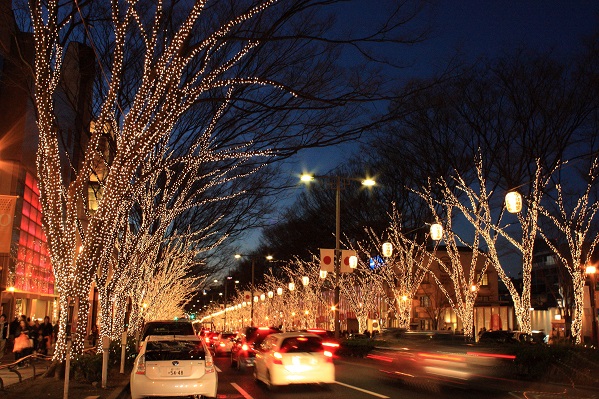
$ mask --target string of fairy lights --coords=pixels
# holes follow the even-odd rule
[[[161,43],[162,2],[157,2],[151,35],[145,35],[142,19],[136,9],[136,2],[113,3],[114,49],[109,73],[99,64],[107,89],[96,120],[96,129],[92,129],[84,160],[76,178],[66,186],[62,176],[57,136],[58,132],[53,102],[62,71],[63,48],[58,40],[61,32],[68,27],[70,21],[62,25],[57,22],[61,6],[57,0],[45,2],[32,2],[31,13],[35,44],[35,101],[38,112],[39,148],[37,163],[45,230],[59,297],[59,336],[55,353],[55,359],[64,359],[66,352],[66,316],[72,299],[77,303],[77,320],[87,320],[89,308],[88,296],[93,283],[97,284],[100,294],[102,322],[109,326],[109,310],[118,305],[118,318],[122,316],[125,294],[137,280],[129,279],[130,284],[121,284],[120,279],[127,273],[138,278],[153,273],[150,268],[143,272],[126,268],[115,261],[114,248],[124,251],[123,244],[138,243],[141,254],[157,242],[119,242],[119,231],[125,224],[134,198],[140,198],[147,181],[137,179],[137,171],[146,166],[154,150],[172,132],[181,116],[207,91],[224,87],[232,94],[232,87],[243,85],[265,85],[292,93],[279,83],[254,77],[221,78],[259,44],[251,40],[219,64],[213,62],[221,51],[230,51],[225,45],[227,33],[272,5],[276,0],[265,1],[226,23],[191,48],[186,47],[206,2],[197,1],[169,43]],[[204,190],[255,173],[260,166],[235,177],[233,173],[244,161],[270,155],[269,151],[249,151],[250,144],[220,152],[210,148],[214,141],[209,138],[214,132],[214,125],[205,131],[199,154],[172,163],[185,164],[179,176],[193,176],[198,165],[230,159],[239,159],[233,168],[226,171],[211,171],[204,175],[214,177]],[[141,31],[146,48],[144,72],[133,103],[125,113],[117,101],[132,23]],[[113,159],[103,165],[109,171],[103,179],[97,179],[101,190],[101,198],[96,198],[98,206],[93,213],[88,213],[85,225],[79,222],[79,205],[87,202],[87,182],[94,173],[94,165],[101,164],[105,156],[106,145],[103,139],[107,135],[114,139],[116,148]],[[163,208],[157,211],[156,219],[166,223],[191,205],[179,202],[174,210]],[[87,323],[77,323],[72,348],[74,353],[82,352]],[[82,13],[78,10],[90,42],[95,52],[94,41]],[[129,256],[120,260],[134,266],[141,259]],[[190,75],[189,68],[199,57],[201,67]],[[238,192],[214,200],[223,201],[237,197]],[[226,109],[224,104],[214,120],[215,124]],[[117,108],[124,117],[118,122],[114,113]],[[140,297],[133,301],[139,305]]]

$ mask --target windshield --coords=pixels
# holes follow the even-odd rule
[[[291,337],[284,340],[281,345],[281,352],[287,353],[310,352],[323,352],[322,342],[321,338],[317,337]]]
[[[146,361],[179,360],[204,360],[206,355],[200,342],[196,341],[177,341],[179,340],[165,341],[151,341],[147,343],[145,355]]]
[[[188,323],[157,323],[155,324],[148,324],[144,332],[143,338],[144,338],[150,335],[195,335],[192,325]]]

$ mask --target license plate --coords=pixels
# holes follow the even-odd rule
[[[170,368],[167,372],[168,375],[171,376],[181,376],[184,374],[182,369],[180,368]]]

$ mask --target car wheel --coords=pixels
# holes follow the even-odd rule
[[[271,376],[269,371],[267,369],[266,374],[266,376],[267,386],[270,391],[276,391],[278,387],[278,386],[273,384],[272,381]]]
[[[243,356],[239,356],[236,363],[236,369],[239,371],[244,371],[246,363]]]
[[[238,361],[234,360],[233,354],[231,354],[231,367],[235,367],[237,366],[237,362]]]
[[[254,365],[253,376],[255,382],[259,383],[260,381],[258,377],[257,367],[255,366]]]

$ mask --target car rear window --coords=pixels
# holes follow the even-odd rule
[[[322,339],[318,337],[291,337],[284,340],[281,345],[281,352],[287,353],[308,352],[323,352]]]
[[[151,341],[147,343],[145,355],[146,361],[179,360],[204,360],[206,354],[203,347],[199,341],[184,341],[174,340],[172,341]]]
[[[282,332],[276,328],[264,328],[248,327],[245,332],[246,342],[256,347],[260,346],[266,337],[272,334]]]
[[[144,332],[143,338],[144,338],[150,335],[195,335],[192,325],[187,323],[175,323],[171,324],[164,323],[160,324],[148,324]]]
[[[223,334],[221,335],[221,339],[229,339],[234,337],[237,335],[234,333],[230,333],[232,334]]]

